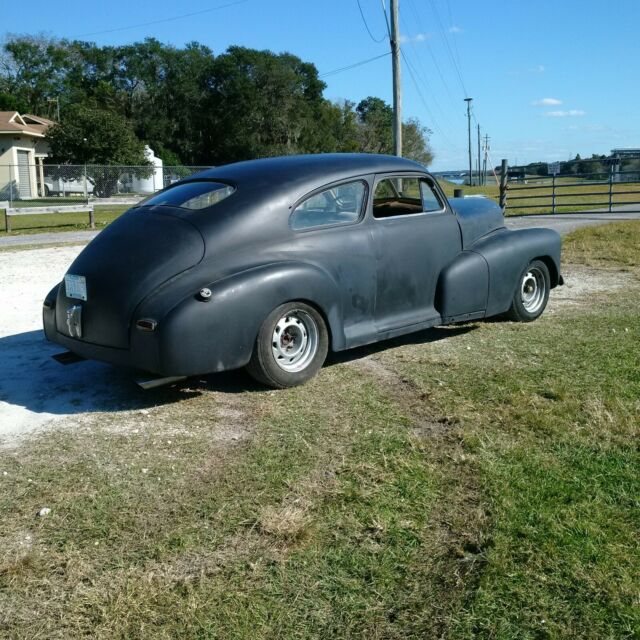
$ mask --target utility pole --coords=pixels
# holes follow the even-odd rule
[[[481,183],[481,179],[480,175],[481,171],[481,165],[480,144],[481,146],[480,126],[481,125],[477,124],[477,153],[478,151],[477,160],[477,166],[478,170],[477,179],[477,183],[480,187]]]
[[[398,0],[390,0],[391,10],[391,27],[390,42],[392,57],[393,83],[393,134],[394,154],[397,156],[402,156],[402,119],[401,96],[401,72],[400,49],[399,18]]]
[[[487,165],[489,149],[489,136],[485,134],[484,139],[484,148],[483,169],[483,173],[482,171],[483,177],[482,184],[486,186],[487,170]]]
[[[472,161],[471,146],[471,103],[474,98],[466,98],[464,99],[467,104],[468,133],[468,147],[469,169],[469,186],[473,185]]]

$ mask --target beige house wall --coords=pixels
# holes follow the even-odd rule
[[[49,144],[41,138],[17,134],[8,134],[2,133],[0,137],[0,200],[10,197],[13,193],[14,198],[19,186],[19,177],[17,169],[18,161],[18,151],[27,151],[29,155],[31,197],[36,198],[40,187],[37,163],[49,154]]]

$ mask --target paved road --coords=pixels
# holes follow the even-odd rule
[[[550,215],[552,214],[537,215],[515,216],[506,218],[506,226],[510,228],[551,227],[563,235],[582,227],[603,224],[610,222],[629,220],[640,220],[640,213],[625,210],[634,208],[634,204],[627,207],[618,207],[613,213],[593,211],[569,214]]]
[[[92,231],[76,231],[30,234],[8,236],[0,237],[0,248],[35,245],[66,244],[86,244],[98,234],[98,230]]]
[[[625,220],[640,220],[640,213],[628,211],[633,205],[626,207],[618,207],[613,213],[603,212],[583,212],[574,214],[511,216],[506,219],[506,225],[510,228],[545,227],[553,228],[563,235],[581,227]],[[71,231],[69,232],[61,232],[7,236],[0,238],[0,249],[10,247],[37,245],[66,244],[86,244],[100,231]]]

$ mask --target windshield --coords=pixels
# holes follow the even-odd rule
[[[144,206],[167,205],[179,207],[191,210],[198,210],[210,207],[222,201],[234,193],[235,188],[229,185],[217,182],[207,181],[185,183],[171,187],[140,202],[137,206]]]

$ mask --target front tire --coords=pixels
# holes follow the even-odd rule
[[[548,301],[550,289],[550,277],[547,265],[540,260],[534,260],[527,265],[520,275],[517,288],[510,308],[506,315],[512,320],[519,322],[530,322],[535,320],[543,313]]]
[[[311,306],[301,302],[290,302],[280,306],[270,313],[261,326],[247,370],[254,379],[273,388],[284,388],[296,386],[304,383],[316,374],[322,366],[328,351],[328,332],[322,316]]]

